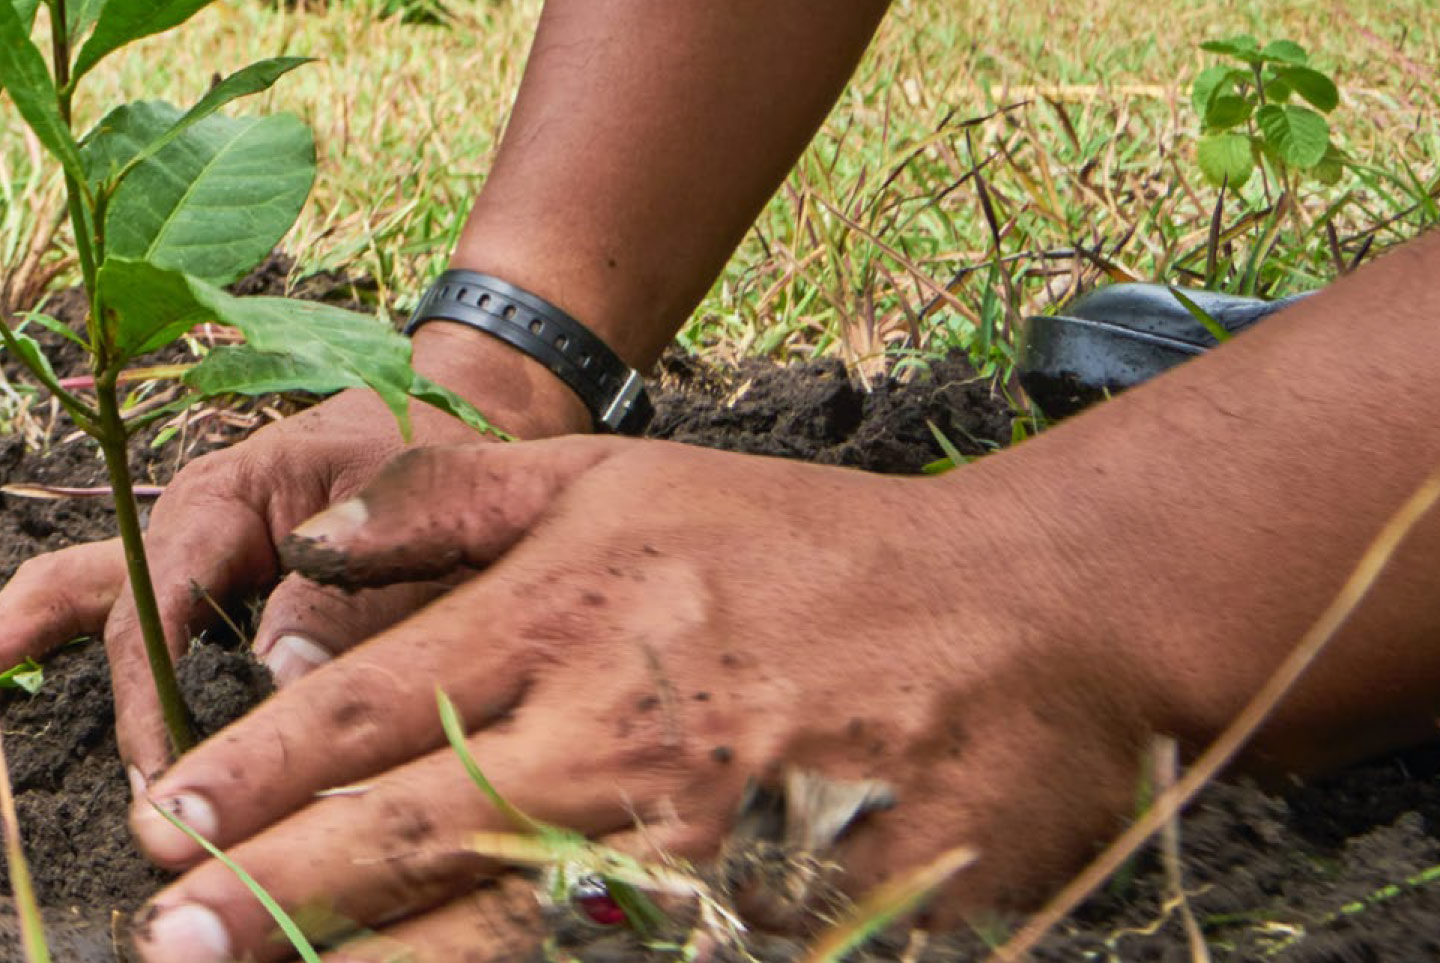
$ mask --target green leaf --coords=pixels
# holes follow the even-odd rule
[[[26,322],[33,322],[66,339],[88,351],[88,346],[85,340],[71,330],[69,326],[55,318],[38,312],[22,312],[19,316]]]
[[[288,356],[314,372],[327,372],[330,385],[352,378],[374,390],[397,418],[403,435],[409,439],[408,397],[414,374],[410,367],[410,343],[389,325],[375,318],[325,304],[270,297],[238,298],[191,278],[192,291],[220,322],[241,328],[249,347],[258,352]],[[260,390],[248,382],[217,384],[212,381],[213,373],[202,361],[184,380],[193,386],[208,384],[222,392],[254,394]]]
[[[40,0],[11,0],[13,6],[24,27],[25,33],[28,36],[33,24],[39,5]]]
[[[514,437],[496,427],[466,400],[449,390],[416,373],[413,378],[410,390],[411,396],[457,418],[478,432],[493,435],[503,441],[514,441]]]
[[[1339,92],[1335,83],[1326,75],[1309,67],[1293,66],[1275,67],[1276,75],[1303,98],[1319,110],[1327,114],[1339,105]]]
[[[1236,70],[1228,66],[1216,65],[1204,69],[1193,79],[1191,91],[1191,103],[1196,114],[1203,118],[1208,114],[1211,102],[1220,93],[1233,90]]]
[[[1207,41],[1200,44],[1201,49],[1211,53],[1237,58],[1253,64],[1263,62],[1258,41],[1252,35],[1239,35],[1223,40]]]
[[[353,373],[323,368],[310,359],[259,351],[245,345],[216,347],[209,352],[201,363],[186,376],[185,382],[205,396],[234,393],[253,395],[297,391],[326,394],[354,387],[364,387],[364,380]]]
[[[29,37],[33,8],[26,16],[9,0],[0,3],[0,87],[7,91],[16,109],[41,142],[59,161],[67,173],[78,179],[84,176],[78,148],[69,127],[59,112],[58,97],[44,57]]]
[[[183,376],[186,384],[204,394],[257,394],[280,390],[332,391],[361,385],[375,391],[395,415],[404,436],[409,437],[408,397],[413,397],[449,411],[475,427],[489,428],[487,421],[469,403],[420,377],[410,367],[411,343],[390,325],[371,316],[320,303],[270,297],[235,297],[204,281],[142,261],[110,257],[101,268],[101,297],[116,314],[126,344],[153,344],[201,320],[214,320],[239,328],[248,341],[243,348],[216,349]]]
[[[208,313],[196,300],[184,275],[170,271],[133,269],[134,262],[108,257],[98,272],[101,301],[116,314],[115,347],[118,362],[158,349],[179,337],[199,322],[207,319]]]
[[[189,124],[166,145],[136,167],[115,191],[105,222],[109,253],[119,257],[145,260],[221,285],[238,279],[263,258],[292,226],[313,184],[315,169],[314,140],[308,127],[292,114],[278,114],[260,118],[231,118],[214,114]],[[183,120],[178,109],[168,104],[144,101],[113,110],[85,140],[85,165],[93,182],[113,176]]]
[[[32,659],[27,657],[23,662],[5,671],[0,673],[0,688],[19,688],[32,695],[38,692],[44,681],[44,674],[43,667]]]
[[[1238,189],[1248,182],[1254,168],[1253,148],[1249,137],[1239,133],[1221,133],[1206,136],[1200,140],[1197,150],[1197,160],[1202,171],[1208,181],[1217,186],[1227,183],[1232,189]]]
[[[1261,56],[1269,61],[1301,66],[1308,64],[1308,53],[1299,43],[1285,39],[1279,39],[1266,44],[1261,51]]]
[[[99,12],[94,32],[79,53],[72,70],[72,85],[111,52],[135,40],[170,29],[182,24],[212,0],[108,0]]]
[[[216,112],[219,108],[236,99],[263,91],[271,87],[280,77],[299,66],[311,62],[315,58],[279,57],[260,61],[238,71],[216,84],[166,131],[131,157],[114,176],[110,186],[113,190],[138,165],[153,156],[195,124]]]
[[[1307,170],[1319,164],[1330,146],[1328,125],[1321,115],[1308,108],[1291,105],[1266,105],[1256,112],[1255,119],[1265,138],[1285,163],[1298,169]]]
[[[78,41],[96,22],[109,0],[69,0],[67,7],[68,31],[72,44]]]
[[[1331,143],[1322,161],[1310,172],[1322,184],[1326,186],[1332,186],[1340,181],[1343,175],[1346,161],[1345,155]]]
[[[1217,95],[1211,102],[1209,109],[1204,118],[1205,127],[1216,130],[1226,130],[1243,123],[1251,116],[1253,105],[1249,99],[1232,94]]]
[[[17,349],[24,363],[38,376],[52,384],[58,380],[51,364],[37,341],[29,336],[18,331],[11,332],[15,340]]]
[[[1264,84],[1265,99],[1270,103],[1283,104],[1289,100],[1293,92],[1290,86],[1277,76],[1270,76]]]

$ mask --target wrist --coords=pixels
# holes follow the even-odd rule
[[[641,269],[628,257],[623,268],[615,256],[574,249],[574,245],[558,250],[554,240],[514,227],[509,221],[485,213],[485,205],[480,203],[460,239],[449,267],[495,276],[548,302],[574,317],[630,367],[645,373],[657,360],[700,297],[677,299],[660,277]]]
[[[1190,690],[1176,691],[1172,681],[1183,674],[1171,660],[1173,649],[1156,641],[1174,630],[1145,580],[1146,571],[1163,582],[1156,546],[1099,498],[1074,461],[1043,438],[1012,451],[1000,453],[938,479],[949,491],[928,501],[943,510],[939,528],[960,536],[948,539],[934,568],[946,574],[936,592],[960,601],[953,616],[964,625],[981,615],[993,620],[986,630],[997,638],[1010,638],[1016,660],[1046,682],[1045,700],[1088,703],[1090,709],[1134,731],[1164,732],[1185,738],[1199,734],[1198,709],[1187,701]]]
[[[458,324],[437,320],[420,327],[413,335],[413,366],[420,373],[467,399],[498,427],[524,440],[576,433],[589,433],[593,422],[583,402],[568,387],[541,364],[493,336]]]

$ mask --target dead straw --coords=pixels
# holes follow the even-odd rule
[[[0,736],[0,823],[3,823],[5,847],[10,881],[20,925],[25,960],[29,963],[50,963],[51,958],[43,929],[43,925],[28,866],[25,858],[8,768],[3,747],[3,736]]]

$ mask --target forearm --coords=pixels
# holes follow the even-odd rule
[[[1076,624],[1088,633],[1134,647],[1133,662],[1152,667],[1150,682],[1160,724],[1198,744],[1227,723],[1329,602],[1387,518],[1440,462],[1440,285],[1440,236],[1412,243],[1209,355],[997,459],[996,470],[1024,492],[1057,550],[1067,557],[1074,583],[1052,589],[1071,596]],[[1440,693],[1440,518],[1430,517],[1407,540],[1371,595],[1268,727],[1256,755],[1301,768],[1336,762],[1391,744],[1433,737]]]
[[[496,274],[549,299],[580,319],[637,368],[651,364],[703,295],[827,113],[855,66],[886,7],[885,0],[566,0],[548,0],[500,151],[455,253],[453,265]]]

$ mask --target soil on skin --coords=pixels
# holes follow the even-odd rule
[[[1187,813],[1180,833],[1189,906],[1207,930],[1214,959],[1381,963],[1440,958],[1440,886],[1411,885],[1440,860],[1440,749],[1433,746],[1354,767],[1331,778],[1267,793],[1245,782],[1213,785]],[[0,715],[32,871],[48,913],[55,959],[81,962],[125,960],[122,920],[165,880],[131,850],[124,823],[129,793],[116,751],[107,671],[101,647],[93,642],[67,648],[48,661],[41,693],[0,695]],[[733,372],[715,372],[686,358],[667,358],[652,434],[688,443],[893,472],[914,472],[942,455],[928,424],[973,456],[1010,439],[1006,405],[959,360],[935,365],[928,376],[866,392],[853,386],[838,363],[822,362],[781,368],[756,360]],[[1039,960],[1181,961],[1192,959],[1157,858],[1147,853],[1125,881],[1098,895],[1048,939]],[[112,513],[105,501],[38,501],[0,495],[0,584],[29,556],[112,534]],[[213,634],[182,665],[182,681],[206,731],[213,731],[265,695],[269,681],[232,640]],[[103,467],[86,441],[59,443],[57,431],[47,452],[26,451],[17,438],[0,439],[0,483],[103,484]],[[864,959],[982,960],[995,921],[980,930],[933,936],[922,946],[905,933],[875,941],[863,950]],[[569,915],[555,925],[559,942],[579,958],[600,963],[674,957],[643,949],[627,931],[597,928]],[[134,458],[144,477],[163,484],[183,460],[240,436],[240,429],[220,429],[154,450],[137,444]],[[0,963],[21,961],[17,929],[4,900],[0,900]],[[801,944],[769,937],[749,948],[762,960],[793,960]],[[272,264],[247,294],[283,279],[285,266]],[[312,285],[312,297],[337,290],[332,279]],[[251,404],[294,408],[294,400],[265,399]]]

